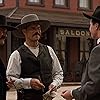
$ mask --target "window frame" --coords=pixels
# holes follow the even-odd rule
[[[55,4],[55,0],[53,0],[53,7],[56,8],[69,8],[69,0],[65,0],[65,4],[63,5],[57,5]]]
[[[4,0],[2,0],[2,3],[0,3],[0,7],[4,6],[5,4],[4,5]]]
[[[92,10],[92,5],[93,7],[92,3],[93,5],[92,0],[88,0],[88,4],[89,2],[88,7],[80,7],[80,0],[78,0],[78,9],[81,10]]]
[[[26,0],[26,5],[33,6],[44,6],[44,0],[39,0],[40,2],[39,3],[35,2],[37,3],[33,2],[29,2],[29,0]]]

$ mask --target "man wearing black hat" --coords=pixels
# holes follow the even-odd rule
[[[4,65],[0,57],[0,100],[6,100],[6,91],[7,87],[6,82],[7,82],[6,75],[6,70]],[[0,46],[3,46],[5,44],[5,40],[7,36],[7,31],[11,31],[17,29],[11,26],[7,26],[6,23],[6,17],[2,15],[0,15]],[[9,82],[10,82],[10,81],[9,80]],[[8,85],[9,85],[9,84],[8,83]]]
[[[98,45],[92,49],[87,65],[82,77],[81,86],[80,88],[75,89],[71,91],[69,91],[67,90],[62,93],[62,95],[65,99],[66,97],[66,100],[72,100],[74,98],[76,100],[100,100],[100,44]],[[98,6],[94,12],[92,16],[88,15],[85,13],[82,14],[89,19],[90,19],[90,25],[89,30],[91,34],[91,36],[93,39],[97,39],[100,38],[100,6]]]
[[[39,40],[42,34],[49,28],[50,24],[51,23],[47,20],[39,20],[38,16],[35,14],[27,14],[29,15],[25,15],[21,20],[21,24],[16,27],[19,29],[19,33],[16,33],[15,35],[20,38],[21,38],[25,37],[25,41],[24,44],[12,53],[9,59],[7,69],[7,77],[13,79],[11,80],[15,80],[14,84],[16,89],[21,89],[20,92],[18,90],[18,99],[16,100],[43,100],[43,93],[44,93],[49,90],[51,91],[55,90],[58,86],[60,86],[63,80],[63,72],[61,66],[57,57],[54,51],[51,47],[40,43]],[[20,99],[20,94],[23,97],[21,98]]]

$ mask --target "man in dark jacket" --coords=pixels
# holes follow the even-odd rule
[[[7,83],[6,74],[6,70],[4,65],[0,57],[0,100],[6,100],[6,92],[7,88],[6,81]],[[7,36],[6,32],[7,34],[7,31],[11,31],[15,29],[14,27],[8,26],[6,24],[6,17],[2,15],[0,15],[0,44],[1,48],[5,43],[5,40]],[[9,83],[11,82],[7,82]],[[11,84],[7,84],[9,85]]]
[[[81,83],[81,87],[73,90],[71,91],[67,91],[69,90],[64,91],[62,94],[63,97],[67,99],[65,100],[72,100],[74,98],[76,100],[100,100],[100,44],[98,45],[92,49],[89,60],[88,61],[86,68],[83,74]],[[90,19],[90,25],[89,29],[91,34],[91,36],[93,39],[97,39],[100,38],[100,6],[98,6],[94,12],[92,16],[88,15],[85,13],[82,14],[89,19]]]

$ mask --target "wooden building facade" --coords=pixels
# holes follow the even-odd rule
[[[46,19],[50,21],[51,22],[51,26],[50,27],[42,36],[40,41],[45,44],[52,46],[56,53],[59,59],[63,69],[64,73],[64,81],[67,82],[72,81],[70,82],[80,81],[82,72],[84,70],[87,60],[88,60],[91,49],[93,48],[96,43],[96,40],[92,40],[88,29],[89,25],[89,20],[84,17],[82,13],[85,11],[85,12],[90,13],[92,14],[93,10],[100,4],[100,0],[13,0],[13,2],[8,0],[4,1],[5,0],[0,0],[0,8],[1,14],[5,15],[7,18],[8,24],[14,26],[20,24],[20,21],[23,16],[27,14],[34,13],[38,15],[40,19]],[[0,49],[0,55],[2,58],[6,66],[9,57],[12,52],[21,45],[24,41],[24,39],[21,39],[17,38],[9,32],[8,33],[7,41],[6,45],[1,48]]]

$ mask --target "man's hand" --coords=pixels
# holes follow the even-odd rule
[[[12,88],[14,85],[15,80],[12,80],[11,77],[9,81],[8,79],[6,83],[8,88]]]
[[[61,96],[67,100],[72,100],[73,98],[71,94],[71,91],[70,90],[66,90],[62,92]]]
[[[50,92],[55,91],[57,91],[57,89],[55,85],[51,84],[49,86],[49,90]]]
[[[46,87],[42,84],[44,83],[41,83],[38,79],[34,78],[32,80],[31,78],[30,84],[33,89],[39,90],[44,88]]]

